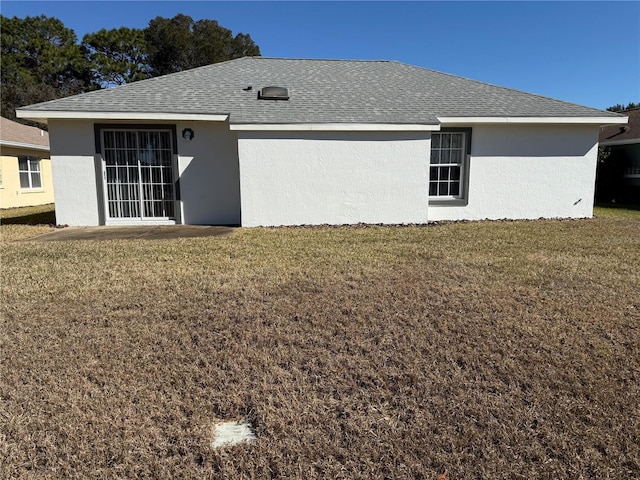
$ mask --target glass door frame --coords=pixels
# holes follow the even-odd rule
[[[100,172],[100,178],[98,184],[102,187],[102,191],[99,195],[102,224],[109,225],[125,225],[146,224],[171,225],[181,223],[181,208],[179,182],[176,125],[150,124],[94,124],[97,159],[100,165],[96,165],[96,170]],[[140,132],[168,132],[171,145],[171,164],[173,199],[173,217],[159,217],[145,216],[143,189],[145,184],[141,175],[141,160],[137,159],[138,176],[137,180],[139,211],[139,215],[132,217],[113,217],[109,215],[109,193],[107,181],[107,175],[104,142],[104,133],[109,131],[135,133],[137,137]]]

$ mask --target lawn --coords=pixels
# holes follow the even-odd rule
[[[82,241],[37,243],[28,239],[54,227],[10,224],[1,225],[0,478],[237,478],[436,479],[447,470],[446,479],[640,479],[640,211],[597,209],[595,219],[452,223],[418,227],[345,227],[238,229],[233,236],[191,239]],[[254,425],[257,441],[219,449],[211,448],[213,425],[218,421],[244,419]]]

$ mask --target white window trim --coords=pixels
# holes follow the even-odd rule
[[[19,155],[18,159],[19,181],[21,190],[31,191],[38,190],[43,190],[42,170],[41,159],[40,157],[29,155]],[[22,182],[20,177],[22,173],[26,173],[28,178],[29,186],[22,186]],[[40,186],[33,186],[32,177],[36,172],[40,180]],[[20,158],[26,158],[27,166],[26,170],[20,169]],[[35,160],[38,164],[38,170],[31,170],[31,162]]]
[[[640,178],[640,166],[632,166],[627,168],[624,174],[624,178]]]
[[[453,127],[449,128],[442,128],[440,132],[436,132],[432,133],[431,141],[433,142],[433,135],[451,133],[459,133],[463,134],[463,143],[462,158],[460,163],[450,164],[431,164],[431,149],[429,152],[429,160],[430,172],[432,167],[460,166],[460,186],[458,195],[429,195],[429,204],[432,205],[444,204],[442,205],[465,204],[468,202],[469,185],[469,176],[470,158],[472,129],[468,127],[462,127],[458,128]],[[430,189],[431,178],[429,175],[429,184],[426,188]]]

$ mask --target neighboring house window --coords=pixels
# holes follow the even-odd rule
[[[629,178],[640,178],[640,166],[632,166],[627,168],[625,172],[624,177]]]
[[[20,184],[22,189],[34,189],[43,187],[42,186],[40,164],[40,158],[33,156],[18,156],[19,168]]]
[[[429,192],[430,197],[458,199],[464,197],[465,191],[465,177],[466,159],[469,149],[470,129],[447,131],[442,131],[431,135],[430,175]]]

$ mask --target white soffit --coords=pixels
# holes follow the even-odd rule
[[[624,124],[628,123],[628,117],[535,117],[437,117],[442,124],[452,125],[459,124],[503,124],[507,123],[514,124],[588,124],[599,125]]]
[[[230,124],[230,130],[239,131],[366,131],[370,132],[385,131],[401,132],[412,131],[436,131],[440,130],[440,125],[404,124],[370,124],[348,123],[297,123],[295,124]]]
[[[27,143],[10,141],[6,140],[0,140],[0,145],[2,146],[9,147],[22,148],[36,150],[49,151],[49,147],[47,146]]]
[[[33,120],[43,120],[54,119],[84,119],[107,120],[134,120],[157,121],[227,121],[229,114],[208,114],[186,113],[154,112],[79,112],[57,111],[50,111],[28,110],[20,109],[15,111],[18,118],[25,118]]]
[[[604,146],[628,145],[636,144],[640,144],[640,138],[636,138],[634,139],[621,140],[613,141],[603,141],[599,142],[599,145]]]

